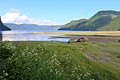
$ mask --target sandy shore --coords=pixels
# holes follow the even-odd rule
[[[120,36],[120,31],[85,31],[81,32],[77,31],[79,32],[75,32],[71,31],[73,32],[32,32],[32,34],[57,34],[70,35],[101,35],[114,36]]]

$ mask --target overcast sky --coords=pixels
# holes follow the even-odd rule
[[[84,18],[88,18],[90,17],[97,12],[101,10],[113,10],[120,11],[120,0],[0,0],[0,14],[2,17],[2,21],[5,23],[15,23],[19,24],[26,23],[31,24],[48,25],[56,25],[63,24],[67,23],[72,20]]]

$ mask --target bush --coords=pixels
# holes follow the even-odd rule
[[[0,79],[4,80],[4,78],[7,74],[8,75],[5,71],[4,69],[6,68],[4,67],[6,63],[8,58],[12,56],[13,52],[14,51],[16,47],[14,46],[9,42],[1,42],[0,45]]]

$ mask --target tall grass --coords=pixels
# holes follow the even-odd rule
[[[102,48],[100,47],[104,44],[100,43],[94,43],[95,46],[93,46],[93,43],[75,43],[71,44],[55,42],[17,42],[19,43],[13,42],[8,42],[6,43],[0,43],[0,64],[1,62],[0,69],[0,79],[3,80],[119,80],[120,78],[120,68],[116,69],[117,68],[114,68],[120,64],[116,62],[113,62],[113,63],[117,65],[115,66],[112,64],[112,60],[108,63],[99,61],[99,58],[96,58],[101,55],[105,57],[104,53],[107,54],[111,54],[110,52],[108,52]],[[85,56],[89,54],[92,54],[90,55],[97,57],[92,59],[88,57]],[[118,44],[112,43],[107,47],[114,45],[118,46]],[[107,43],[104,45],[106,48]],[[114,54],[111,55],[115,58]],[[99,51],[97,54],[96,51]],[[98,49],[98,47],[100,48],[102,49]],[[118,50],[120,49],[115,49]]]

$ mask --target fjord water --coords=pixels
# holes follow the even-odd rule
[[[54,31],[60,32],[57,30],[48,30],[42,31],[44,30],[40,31],[29,31],[31,30],[27,31],[28,30],[25,31],[21,30],[23,31],[17,30],[13,30],[15,31],[2,31],[1,34],[2,32],[2,37],[3,41],[57,41],[66,42],[70,39],[66,38],[49,38],[52,36],[62,36],[64,35],[52,34],[33,34],[33,32],[56,32]]]

